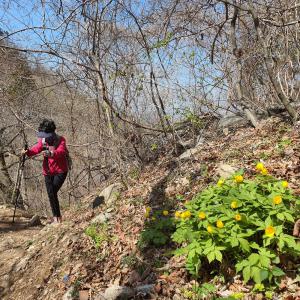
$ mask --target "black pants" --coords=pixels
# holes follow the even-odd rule
[[[61,217],[59,203],[57,194],[59,190],[63,184],[66,178],[67,174],[68,173],[60,173],[62,174],[50,175],[46,175],[45,178],[46,187],[52,211],[54,217]]]

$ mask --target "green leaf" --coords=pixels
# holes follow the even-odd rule
[[[260,248],[260,247],[256,242],[252,242],[251,244],[250,242],[250,246],[251,248],[259,250]]]
[[[274,266],[272,269],[272,275],[276,277],[284,276],[285,274],[282,269],[281,269],[278,267]]]
[[[293,223],[294,223],[295,220],[294,219],[292,215],[287,212],[284,212],[284,214],[287,220]]]
[[[244,282],[248,283],[247,282],[249,281],[251,273],[250,270],[250,266],[246,266],[243,270],[243,276]]]
[[[261,269],[260,271],[261,275],[260,273],[261,280],[262,282],[266,280],[267,278],[268,280],[269,275],[269,271],[264,269]]]
[[[217,261],[222,262],[222,253],[218,250],[216,250],[215,253],[216,260],[219,260]]]
[[[235,267],[236,267],[236,271],[237,273],[239,272],[245,267],[249,264],[248,260],[242,260],[242,261],[236,264]]]
[[[282,221],[286,220],[285,219],[285,217],[283,213],[278,213],[277,216],[278,219]]]
[[[260,256],[256,253],[251,254],[248,258],[248,260],[251,266],[253,266],[257,264],[260,259]]]
[[[250,248],[249,243],[246,239],[240,238],[238,238],[238,240],[240,244],[242,249],[247,252],[250,252]]]
[[[261,278],[261,269],[258,267],[254,266],[252,267],[251,268],[251,274],[255,283],[261,283],[262,279]]]
[[[282,251],[283,247],[284,247],[284,243],[283,239],[279,238],[278,244],[277,244],[280,251]]]
[[[207,254],[207,258],[210,264],[214,259],[215,261],[215,252],[211,252]]]
[[[262,267],[269,268],[271,260],[268,257],[264,256],[261,255],[259,259],[260,263]]]

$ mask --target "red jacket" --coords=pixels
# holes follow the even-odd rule
[[[50,151],[52,155],[48,157],[48,164],[49,168],[47,166],[47,160],[44,156],[43,167],[43,175],[54,175],[67,172],[68,171],[68,167],[66,155],[67,154],[66,141],[64,137],[60,137],[60,139],[57,147],[52,146],[48,146]],[[38,138],[38,143],[31,148],[27,150],[27,156],[31,157],[36,155],[42,152],[43,150],[42,138]],[[47,173],[48,168],[49,170],[49,174],[47,174]]]

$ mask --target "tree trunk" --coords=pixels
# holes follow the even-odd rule
[[[291,106],[291,102],[282,92],[278,82],[277,83],[276,77],[273,71],[272,64],[272,59],[269,54],[268,49],[265,43],[263,33],[261,28],[259,19],[252,5],[250,5],[250,10],[249,10],[253,19],[254,24],[256,32],[256,35],[263,48],[264,59],[264,63],[266,68],[269,79],[277,95],[277,96],[294,122],[297,121],[298,117],[297,111]]]
[[[10,203],[12,195],[12,191],[13,183],[9,174],[5,160],[4,154],[2,153],[0,153],[0,201],[3,203]]]
[[[235,88],[239,102],[247,118],[251,123],[253,127],[257,127],[258,125],[258,120],[256,115],[254,111],[251,110],[245,102],[244,100],[245,98],[242,86],[242,68],[241,59],[239,55],[237,47],[236,34],[236,23],[238,15],[238,8],[236,7],[235,6],[231,24],[230,39],[232,48],[232,52],[235,58],[235,62],[238,74],[237,81],[236,80]]]

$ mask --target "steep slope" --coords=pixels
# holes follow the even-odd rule
[[[289,181],[291,187],[299,194],[299,137],[297,126],[291,127],[277,119],[268,119],[259,129],[243,128],[226,135],[222,134],[216,139],[207,141],[192,152],[189,158],[183,160],[171,157],[163,157],[154,164],[146,166],[143,171],[133,178],[128,178],[128,190],[110,193],[114,198],[113,204],[106,200],[105,204],[93,210],[91,204],[98,191],[69,209],[65,214],[65,222],[58,226],[46,226],[41,230],[35,229],[32,236],[28,230],[22,231],[23,239],[18,242],[18,254],[12,254],[15,258],[9,277],[9,281],[2,298],[23,300],[38,299],[78,299],[80,293],[82,299],[105,299],[103,294],[108,295],[107,288],[111,285],[130,288],[129,295],[135,295],[135,299],[193,299],[192,287],[196,284],[184,269],[184,261],[180,258],[174,258],[170,252],[175,246],[167,240],[162,246],[144,245],[141,234],[145,226],[145,207],[149,207],[153,210],[166,210],[173,215],[174,211],[212,182],[216,182],[220,172],[228,171],[229,167],[247,169],[251,174],[254,164],[262,158],[270,173],[279,178],[284,178]],[[223,291],[250,292],[252,286],[245,286],[237,277],[229,282],[216,284],[221,296]],[[281,294],[295,299],[300,296],[297,282],[287,278],[282,284]],[[7,245],[6,251],[0,254],[0,259],[8,259],[8,251],[15,252],[15,247],[12,243]],[[7,269],[2,265],[0,276],[6,276]],[[91,225],[95,215],[98,219],[98,226]],[[2,244],[9,239],[9,235],[2,235]],[[259,299],[262,295],[248,296],[248,299]],[[203,269],[203,278],[210,278]],[[110,183],[104,183],[102,189]]]

